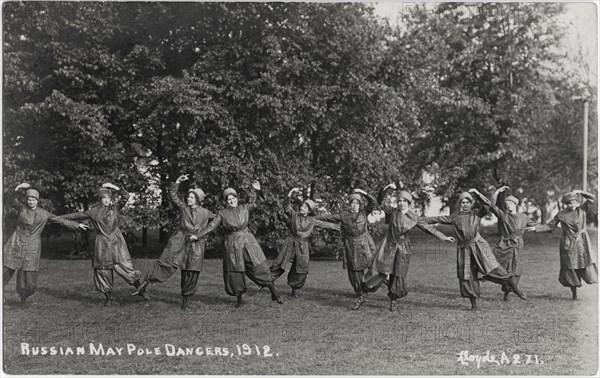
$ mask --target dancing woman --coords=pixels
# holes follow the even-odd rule
[[[565,287],[569,287],[572,293],[572,299],[577,300],[577,288],[582,286],[581,279],[588,284],[596,284],[598,274],[595,259],[595,253],[592,249],[590,238],[586,230],[586,210],[590,203],[594,203],[595,199],[593,194],[580,190],[575,190],[562,196],[562,202],[566,207],[557,214],[548,224],[535,226],[535,232],[552,232],[560,225],[563,231],[559,249],[560,253],[560,261],[559,282]],[[577,194],[582,196],[584,200],[581,206]]]
[[[16,228],[4,246],[3,253],[3,287],[9,282],[17,270],[16,290],[21,298],[21,304],[25,306],[27,298],[35,293],[37,285],[41,251],[41,233],[48,221],[60,224],[70,229],[88,229],[88,226],[71,221],[52,214],[38,206],[39,200],[39,192],[31,187],[29,183],[23,183],[14,188],[17,192],[21,189],[27,189],[25,205],[15,198],[14,205],[19,211]]]
[[[120,211],[127,202],[129,195],[127,191],[110,183],[105,183],[98,191],[99,204],[86,211],[65,215],[64,219],[79,220],[89,219],[97,232],[95,239],[93,259],[94,279],[96,289],[105,295],[105,307],[113,304],[112,295],[114,284],[114,271],[130,285],[139,288],[141,272],[134,269],[126,243],[119,226]],[[113,194],[112,189],[119,193],[119,199],[113,204]],[[150,299],[144,291],[139,294],[146,299]]]
[[[449,237],[438,231],[433,226],[420,222],[420,217],[408,209],[413,201],[412,196],[409,192],[402,190],[397,193],[397,205],[396,209],[390,205],[387,191],[399,189],[396,184],[392,183],[382,189],[379,194],[378,201],[386,215],[388,222],[388,232],[378,247],[372,265],[364,276],[362,286],[364,292],[375,292],[386,280],[389,274],[388,293],[390,300],[389,311],[394,311],[397,300],[407,295],[408,291],[406,281],[412,250],[411,243],[408,235],[414,228],[418,228],[436,237],[442,241],[454,242],[455,238]]]
[[[294,210],[291,203],[291,198],[294,193],[300,193],[300,188],[293,188],[289,193],[285,212],[288,218],[288,235],[285,240],[271,269],[275,279],[279,278],[285,271],[288,271],[287,283],[292,289],[291,297],[296,298],[300,290],[305,284],[309,267],[309,239],[316,227],[340,231],[339,225],[321,221],[314,218],[314,212],[316,208],[316,204],[313,200],[309,199],[304,200],[301,205],[299,211]]]
[[[198,278],[203,266],[206,243],[206,237],[199,238],[198,234],[203,231],[210,232],[217,228],[220,221],[219,217],[200,205],[205,198],[205,192],[198,188],[188,190],[185,204],[177,195],[178,189],[181,182],[188,180],[188,175],[183,175],[170,185],[169,194],[171,200],[179,210],[179,223],[176,232],[171,236],[160,257],[153,265],[150,271],[146,273],[142,283],[132,295],[138,295],[143,292],[148,284],[163,282],[173,275],[179,267],[181,271],[181,292],[182,298],[181,309],[186,310],[189,305],[189,298],[196,293]]]
[[[530,220],[526,214],[517,212],[517,207],[520,201],[512,195],[506,197],[504,201],[505,211],[496,206],[498,195],[510,187],[504,186],[495,191],[493,196],[491,202],[484,196],[480,194],[479,197],[486,205],[490,207],[490,211],[495,214],[498,219],[498,225],[501,237],[494,248],[493,252],[499,264],[509,273],[513,273],[515,283],[518,284],[522,273],[522,255],[524,247],[523,235],[525,231],[534,231],[536,223]],[[510,285],[503,285],[504,299],[506,301],[511,290]]]
[[[256,208],[256,191],[261,191],[259,181],[254,181],[252,185],[254,191],[250,192],[248,204],[239,205],[237,192],[232,188],[224,189],[223,196],[227,203],[227,208],[219,212],[220,223],[225,231],[225,255],[223,259],[223,270],[225,290],[228,295],[237,297],[237,308],[244,306],[243,295],[247,290],[245,276],[261,287],[268,287],[271,293],[271,299],[279,304],[283,303],[274,286],[274,278],[270,270],[270,264],[266,258],[259,244],[248,227],[250,212]],[[200,239],[213,230],[207,229],[197,234]]]
[[[361,282],[366,269],[371,265],[375,248],[373,240],[368,230],[368,224],[367,217],[376,207],[376,199],[361,189],[354,189],[353,193],[348,198],[350,205],[350,209],[337,214],[329,214],[319,215],[315,217],[318,220],[335,223],[340,223],[344,246],[343,266],[347,271],[349,280],[356,294],[357,298],[355,303],[351,308],[356,311],[365,301]]]

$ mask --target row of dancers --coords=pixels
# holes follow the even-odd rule
[[[203,267],[207,236],[222,226],[224,233],[223,277],[226,294],[236,297],[236,307],[243,307],[247,288],[246,277],[259,286],[268,288],[273,301],[284,304],[274,281],[288,271],[287,282],[292,289],[291,297],[298,297],[306,281],[309,268],[309,240],[315,228],[331,229],[341,232],[344,247],[343,264],[356,297],[350,308],[358,310],[364,302],[367,294],[387,285],[390,311],[395,311],[398,300],[408,294],[407,278],[411,253],[410,232],[417,227],[444,242],[457,243],[457,274],[461,296],[469,299],[473,310],[477,309],[477,299],[480,295],[479,275],[486,280],[501,285],[506,301],[511,291],[524,300],[528,299],[518,285],[523,269],[521,259],[524,231],[549,232],[560,226],[563,231],[560,247],[560,263],[559,282],[572,290],[572,298],[577,300],[577,289],[584,281],[589,284],[597,282],[597,270],[589,236],[586,231],[586,207],[595,200],[592,194],[578,190],[566,194],[561,198],[565,206],[547,225],[536,224],[526,215],[517,211],[519,200],[511,195],[506,197],[503,210],[495,204],[499,193],[508,190],[506,186],[497,190],[491,200],[474,188],[459,195],[459,210],[447,216],[421,217],[411,210],[413,196],[398,183],[392,183],[381,189],[377,199],[360,189],[355,189],[347,198],[349,208],[336,214],[315,214],[317,206],[313,199],[303,196],[299,188],[290,189],[285,210],[288,232],[274,262],[267,260],[260,245],[249,228],[250,215],[257,205],[257,197],[264,200],[259,182],[253,181],[247,204],[239,204],[237,190],[226,188],[222,194],[227,206],[216,214],[201,206],[206,196],[202,189],[190,188],[183,202],[178,195],[179,185],[190,177],[184,174],[169,186],[168,195],[179,211],[178,229],[170,238],[159,259],[144,273],[135,269],[119,226],[120,211],[130,197],[127,191],[108,182],[98,190],[98,203],[87,211],[56,216],[38,207],[39,192],[26,183],[16,186],[16,192],[25,189],[25,203],[15,200],[19,213],[16,229],[3,247],[3,284],[7,284],[17,271],[16,289],[23,305],[36,290],[41,248],[40,235],[47,221],[55,222],[71,229],[89,229],[88,225],[74,221],[88,220],[97,233],[94,244],[93,263],[95,288],[105,295],[105,306],[113,305],[114,271],[136,290],[131,294],[149,300],[148,285],[165,281],[177,271],[181,270],[181,309],[187,309],[198,285],[198,278]],[[481,219],[491,211],[498,219],[501,237],[493,250],[479,233]],[[384,238],[376,246],[369,232],[367,216],[377,209],[383,210],[388,229]],[[447,236],[436,229],[433,224],[447,224],[452,226],[454,237]]]

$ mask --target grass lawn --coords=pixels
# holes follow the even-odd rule
[[[483,282],[479,311],[471,312],[468,300],[460,298],[455,263],[455,245],[446,245],[415,230],[412,240],[414,248],[408,280],[411,293],[401,300],[395,313],[387,311],[388,302],[385,289],[369,295],[364,306],[358,312],[347,309],[353,302],[353,293],[340,261],[313,261],[302,298],[290,299],[284,275],[276,284],[285,295],[286,304],[280,305],[270,301],[268,290],[259,291],[250,281],[246,307],[240,310],[233,307],[235,300],[223,291],[221,260],[207,260],[191,308],[185,312],[179,309],[179,273],[163,284],[149,286],[150,302],[128,295],[132,290],[121,278],[115,277],[116,306],[103,308],[103,296],[94,290],[91,263],[87,260],[42,260],[38,292],[31,298],[29,308],[20,308],[13,281],[4,289],[3,324],[3,367],[6,374],[216,374],[407,375],[594,375],[598,369],[598,285],[583,285],[578,301],[572,301],[570,291],[557,282],[559,266],[558,249],[560,234],[526,234],[525,270],[520,285],[530,299],[525,303],[513,295],[504,303],[499,285]],[[483,356],[489,351],[500,364],[482,360],[479,367],[474,359],[463,365],[459,360],[460,352]],[[56,347],[56,355],[22,355],[22,343],[27,343],[32,354],[34,347]],[[134,266],[145,271],[152,265],[153,259],[134,259]],[[66,349],[83,347],[83,355],[61,355]],[[104,355],[90,355],[90,342],[95,348],[104,347]],[[180,349],[193,355],[169,356]],[[486,240],[496,242],[496,235],[485,233]],[[591,234],[593,240],[598,241],[595,229]],[[517,365],[513,355],[521,357]]]

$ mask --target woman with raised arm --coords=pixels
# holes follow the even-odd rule
[[[279,278],[286,271],[288,271],[287,283],[292,289],[291,297],[297,298],[300,290],[305,284],[308,272],[310,251],[309,250],[309,239],[315,228],[316,227],[340,231],[339,225],[321,221],[314,218],[314,212],[316,208],[316,204],[312,199],[307,199],[303,201],[298,212],[293,209],[291,202],[292,194],[301,192],[299,188],[293,188],[288,194],[287,204],[285,212],[287,217],[289,233],[284,242],[275,261],[271,267],[271,271],[275,279]]]
[[[37,280],[39,269],[41,250],[41,234],[43,229],[48,221],[60,224],[70,229],[88,229],[88,226],[67,220],[52,214],[38,206],[39,200],[39,192],[31,187],[29,183],[22,183],[15,188],[16,193],[21,189],[27,189],[25,205],[15,197],[14,204],[19,212],[16,228],[4,246],[3,253],[3,286],[7,285],[17,270],[16,290],[21,299],[21,304],[25,306],[27,298],[35,293],[37,286]]]
[[[95,239],[93,259],[94,279],[96,289],[105,295],[105,307],[113,304],[112,295],[114,284],[114,271],[130,285],[139,288],[141,272],[134,269],[126,243],[118,224],[120,215],[120,211],[127,202],[130,194],[125,190],[110,183],[105,183],[98,191],[99,204],[86,211],[65,215],[64,218],[74,220],[89,219],[97,232]],[[117,202],[113,204],[113,194],[111,189],[117,191],[120,197]],[[144,291],[138,294],[146,299],[150,299]]]
[[[397,300],[407,295],[408,291],[406,281],[412,249],[408,235],[414,228],[418,228],[436,237],[442,241],[455,242],[454,238],[449,237],[438,231],[433,226],[420,222],[420,217],[409,209],[413,199],[411,194],[403,189],[397,193],[397,207],[392,207],[387,194],[388,189],[397,190],[396,184],[391,183],[380,190],[378,201],[384,212],[388,221],[388,230],[377,249],[375,257],[371,266],[363,278],[362,286],[364,292],[376,292],[389,275],[388,294],[390,301],[389,311],[395,311]]]
[[[425,223],[451,224],[458,242],[457,259],[457,273],[462,298],[469,298],[472,310],[477,310],[476,300],[480,295],[480,289],[478,276],[480,272],[486,280],[502,285],[507,284],[521,299],[526,300],[526,296],[518,287],[512,275],[500,266],[487,243],[479,233],[481,220],[489,211],[489,205],[484,203],[480,209],[473,209],[474,200],[469,191],[481,197],[480,193],[476,189],[472,189],[467,192],[463,192],[459,197],[460,210],[448,216],[426,217],[420,219]]]
[[[260,192],[261,188],[259,181],[254,181],[252,185],[253,189],[249,196],[248,204],[238,205],[238,193],[232,188],[225,189],[222,197],[226,200],[227,208],[219,212],[220,222],[226,233],[225,242],[225,255],[223,259],[223,270],[225,290],[228,295],[237,297],[237,308],[244,306],[243,295],[247,290],[245,276],[261,287],[268,287],[271,293],[271,299],[279,304],[283,303],[275,288],[273,275],[270,270],[270,264],[266,258],[259,244],[248,227],[250,212],[256,208],[256,191]],[[202,237],[212,230],[206,230],[199,233],[198,238]]]
[[[357,310],[365,301],[364,297],[365,293],[362,289],[362,279],[366,269],[371,265],[375,249],[374,242],[368,230],[368,222],[367,217],[376,207],[376,199],[371,196],[361,189],[354,189],[353,193],[348,196],[348,200],[350,204],[350,209],[337,214],[325,214],[316,216],[315,218],[322,221],[340,223],[344,246],[343,266],[347,271],[349,280],[356,294],[357,298],[355,303],[350,309]],[[367,199],[365,206],[363,197]]]
[[[183,175],[170,185],[169,192],[170,199],[180,211],[178,228],[169,240],[160,257],[153,265],[150,271],[146,273],[142,283],[131,295],[138,295],[144,291],[149,283],[156,283],[163,282],[173,275],[179,267],[181,271],[181,292],[182,298],[181,309],[188,309],[190,297],[195,294],[197,286],[199,274],[202,270],[206,245],[206,237],[198,238],[199,233],[203,231],[210,232],[217,228],[220,221],[219,216],[202,207],[201,204],[205,197],[205,193],[199,188],[187,190],[186,204],[180,200],[177,194],[180,183],[187,180],[189,175]]]
[[[577,288],[582,286],[581,279],[588,284],[596,284],[598,275],[594,251],[588,234],[586,230],[586,210],[590,203],[594,203],[596,197],[592,194],[581,190],[575,190],[562,196],[562,203],[567,207],[560,211],[547,225],[535,225],[535,232],[552,232],[560,225],[563,231],[559,249],[560,253],[560,269],[558,281],[564,286],[571,289],[573,301],[577,299]],[[577,194],[583,196],[583,202],[580,206]]]
[[[505,211],[496,206],[498,195],[510,188],[505,186],[496,190],[492,198],[491,202],[483,195],[479,194],[480,199],[489,207],[491,212],[495,214],[498,219],[498,225],[501,237],[494,248],[493,252],[499,264],[509,273],[513,273],[515,283],[518,284],[522,273],[522,254],[524,246],[523,235],[526,230],[532,230],[536,223],[530,220],[526,214],[517,212],[517,207],[520,201],[515,197],[511,195],[507,196],[504,201]],[[503,285],[504,299],[506,301],[511,290],[510,285]]]

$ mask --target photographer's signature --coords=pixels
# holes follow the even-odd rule
[[[503,351],[500,355],[491,354],[489,349],[482,355],[477,354],[473,354],[468,350],[459,351],[457,361],[466,366],[475,365],[478,369],[485,363],[499,365],[536,365],[545,363],[535,354],[529,354],[519,353],[511,354]]]

